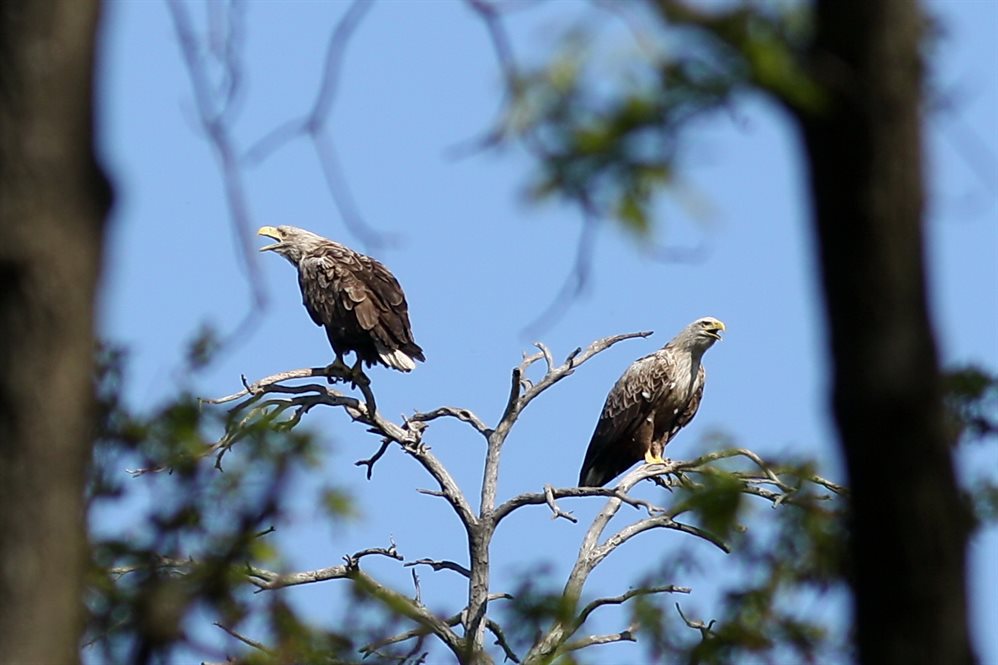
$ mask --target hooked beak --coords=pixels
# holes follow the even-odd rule
[[[269,226],[263,226],[258,230],[257,235],[271,238],[277,240],[278,242],[260,248],[259,251],[263,252],[264,251],[273,250],[280,246],[282,239],[279,231],[275,227]]]
[[[722,340],[720,333],[725,330],[725,326],[723,322],[717,320],[714,326],[705,330],[708,335],[719,341]]]

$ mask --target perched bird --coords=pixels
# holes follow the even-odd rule
[[[276,227],[263,226],[257,234],[274,239],[276,243],[262,247],[259,251],[275,251],[296,267],[304,305],[313,321],[324,328],[336,357],[330,367],[349,373],[354,381],[366,381],[361,366],[362,361],[370,366],[376,363],[404,372],[414,369],[416,360],[426,361],[422,350],[413,339],[405,296],[397,280],[387,268],[377,260],[303,229],[284,225]],[[349,352],[356,353],[356,362],[351,369],[346,366],[342,357]]]
[[[586,453],[579,477],[579,486],[601,487],[643,458],[648,464],[666,463],[662,456],[665,447],[678,431],[690,422],[698,410],[704,389],[705,373],[701,360],[704,352],[720,339],[725,326],[717,318],[705,317],[692,322],[661,349],[632,363],[615,384],[608,395]]]

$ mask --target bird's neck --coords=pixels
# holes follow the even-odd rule
[[[697,375],[699,371],[703,354],[703,350],[680,350],[672,349],[671,351],[676,369],[676,375],[682,382],[680,385],[684,386],[684,392],[690,392],[695,384]]]

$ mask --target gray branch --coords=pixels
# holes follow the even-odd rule
[[[624,641],[635,642],[634,632],[636,632],[636,627],[632,626],[625,630],[617,633],[600,635],[593,635],[577,640],[566,643],[562,648],[563,652],[575,651],[589,647],[598,645],[614,643]]]
[[[522,412],[532,400],[566,377],[574,373],[575,369],[597,354],[624,340],[649,336],[651,331],[610,336],[593,342],[584,350],[578,348],[570,353],[559,367],[554,366],[552,354],[544,345],[538,343],[539,352],[524,356],[519,365],[512,370],[510,390],[503,413],[497,425],[489,435],[482,484],[479,519],[481,524],[469,531],[469,542],[471,574],[469,588],[468,617],[466,628],[469,650],[483,644],[490,574],[489,565],[489,549],[497,522],[495,511],[500,458],[503,445],[509,432]],[[528,368],[543,359],[547,366],[545,375],[533,384],[526,376]],[[468,650],[466,657],[470,660],[476,655]],[[551,499],[551,504],[557,516],[559,512]]]
[[[467,423],[472,427],[480,434],[487,438],[492,432],[477,415],[468,409],[445,406],[426,412],[417,412],[408,418],[408,422],[416,422],[427,423],[433,420],[444,417],[451,417]]]
[[[243,390],[220,398],[201,400],[207,404],[224,404],[248,397],[231,409],[234,414],[260,400],[263,396],[275,394],[290,394],[292,398],[267,400],[264,406],[256,406],[219,442],[206,451],[206,455],[220,449],[228,449],[238,438],[243,425],[264,413],[267,408],[280,412],[296,408],[296,416],[284,426],[296,424],[297,418],[315,406],[322,405],[343,408],[352,419],[369,426],[370,431],[389,441],[399,444],[405,452],[417,460],[438,483],[441,494],[451,505],[468,529],[478,520],[462,491],[444,466],[422,441],[423,422],[406,421],[400,426],[386,419],[373,407],[374,397],[370,387],[362,383],[358,385],[367,398],[364,402],[321,384],[285,385],[281,382],[293,379],[328,377],[327,368],[305,368],[278,373],[246,385]],[[371,459],[359,463],[373,465],[378,455]]]
[[[244,636],[233,629],[219,622],[213,622],[214,625],[239,641],[274,658],[277,654],[273,651],[261,643]]]
[[[386,557],[401,561],[405,559],[397,551],[394,543],[388,548],[369,548],[344,557],[345,564],[318,569],[294,573],[280,573],[254,567],[248,567],[248,576],[251,583],[259,589],[269,591],[294,586],[315,583],[335,579],[350,578],[354,572],[358,570],[359,562],[363,557],[377,555]]]
[[[600,598],[592,601],[584,607],[577,617],[577,626],[581,626],[595,610],[608,605],[619,605],[624,603],[635,597],[664,593],[680,593],[687,594],[691,593],[691,588],[672,585],[663,585],[665,586],[643,587],[629,590],[623,594],[617,596]]]
[[[469,569],[455,562],[447,560],[433,560],[425,558],[405,563],[404,567],[411,567],[419,565],[425,565],[430,567],[433,571],[438,572],[444,570],[450,570],[456,572],[465,577],[470,579],[471,573]]]

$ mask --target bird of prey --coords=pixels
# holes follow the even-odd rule
[[[705,351],[721,338],[720,333],[725,327],[721,320],[704,316],[686,327],[661,349],[632,363],[615,384],[608,395],[586,453],[579,477],[579,486],[601,487],[643,458],[648,464],[666,463],[662,456],[665,447],[678,431],[690,422],[698,410],[704,389],[705,372],[701,360]]]
[[[296,267],[304,306],[315,323],[324,328],[336,357],[330,367],[348,373],[354,382],[365,381],[361,366],[362,362],[370,366],[377,363],[403,372],[414,370],[416,360],[426,361],[422,350],[413,339],[405,296],[398,282],[391,272],[377,260],[303,229],[284,225],[276,227],[263,226],[257,234],[274,239],[276,243],[262,247],[259,251],[275,251]],[[356,361],[352,369],[347,367],[342,357],[349,352],[356,353]]]

